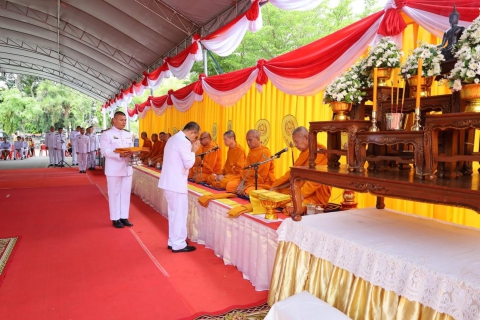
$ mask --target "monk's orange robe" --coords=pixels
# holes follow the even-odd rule
[[[152,141],[147,137],[144,141],[142,146],[143,148],[147,148],[151,150],[153,145],[152,146]],[[150,151],[143,151],[145,152],[141,152],[140,155],[141,158],[145,157],[148,153]]]
[[[237,143],[234,148],[229,148],[227,154],[227,158],[221,173],[225,177],[221,180],[217,181],[215,176],[211,175],[207,181],[207,183],[216,188],[225,189],[228,182],[235,180],[239,180],[241,177],[242,171],[245,166],[246,157],[245,150]]]
[[[201,167],[201,157],[198,156],[196,157],[194,166],[190,169],[188,179],[195,179],[195,182],[199,183],[208,181],[214,174],[219,174],[221,171],[221,156],[220,149],[209,153],[204,156],[203,163],[203,167]],[[196,153],[198,155],[206,152],[212,149],[218,145],[213,141],[207,146],[200,146]]]
[[[309,181],[305,181],[301,188],[301,193],[303,197],[303,203],[306,204],[312,203],[313,204],[327,205],[331,194],[331,187]],[[290,195],[291,194],[290,183],[290,169],[283,176],[279,178],[273,183],[272,188],[277,192]],[[293,166],[309,166],[309,149],[305,150],[306,151],[301,152],[298,158],[295,162]],[[327,157],[323,154],[317,154],[315,161],[316,165],[327,165]],[[322,144],[318,144],[317,149],[326,149]]]
[[[160,144],[159,150],[156,156],[153,156],[152,159],[153,164],[155,167],[158,162],[163,163],[164,150],[166,145],[166,141],[160,141],[161,145]]]
[[[153,143],[153,146],[149,153],[143,158],[142,159],[146,160],[151,159],[158,155],[159,152],[161,147],[161,141],[158,140]]]
[[[247,196],[251,190],[255,190],[255,177],[254,168],[243,170],[240,179],[231,181],[226,184],[226,191],[235,193],[242,180],[244,183],[244,192]],[[258,178],[257,183],[258,189],[270,189],[275,180],[274,169],[274,161],[270,161],[263,164],[258,167]],[[271,152],[266,146],[260,146],[250,150],[246,160],[245,166],[247,166],[254,163],[263,161],[271,157]]]

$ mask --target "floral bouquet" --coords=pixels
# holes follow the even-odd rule
[[[395,42],[391,41],[389,37],[384,37],[373,47],[370,50],[367,56],[364,61],[364,74],[371,74],[371,70],[374,68],[400,68],[400,60],[403,53],[399,49]]]
[[[472,23],[463,33],[457,45],[457,50],[455,54],[457,61],[449,76],[450,84],[453,90],[458,91],[462,88],[462,83],[467,84],[475,83],[476,84],[480,83],[480,17],[477,17]]]
[[[361,102],[362,98],[366,94],[361,90],[362,86],[361,81],[356,69],[353,68],[341,76],[334,79],[332,83],[327,87],[325,91],[324,102],[329,103],[334,101],[352,103],[356,104]]]
[[[444,61],[444,57],[441,52],[435,45],[425,43],[421,43],[416,49],[415,48],[407,58],[404,64],[401,69],[401,73],[404,78],[408,80],[412,75],[417,75],[418,69],[418,62],[419,58],[423,58],[422,65],[422,76],[429,77],[440,75],[441,71],[440,63]]]

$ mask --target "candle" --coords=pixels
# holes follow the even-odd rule
[[[405,92],[406,90],[405,91],[406,85],[406,81],[405,79],[403,84],[402,99],[402,104],[401,111],[399,112],[403,113],[404,101]]]
[[[420,109],[420,100],[421,88],[421,84],[422,66],[423,62],[422,58],[419,58],[418,63],[417,79],[417,83],[416,102],[416,109]]]
[[[394,101],[394,97],[393,88],[394,84],[392,80],[391,82],[391,105],[393,105]]]
[[[377,102],[377,76],[378,72],[377,68],[374,68],[373,79],[374,83],[373,92],[373,107],[372,111],[376,112],[377,108],[376,104]]]

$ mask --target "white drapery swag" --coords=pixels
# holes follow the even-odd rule
[[[137,108],[137,113],[139,118],[143,119],[148,111],[149,109],[150,111],[150,106],[144,106],[146,107],[142,110],[144,111],[139,112]]]
[[[324,0],[294,0],[296,1],[288,0],[269,0],[269,3],[283,10],[288,10],[305,11],[313,9],[320,5],[323,1]]]

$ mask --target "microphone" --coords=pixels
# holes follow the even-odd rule
[[[275,153],[273,157],[278,157],[283,153],[288,151],[288,148],[287,147],[285,148],[280,151],[276,153]]]
[[[215,151],[219,149],[219,146],[217,146],[203,153],[199,154],[195,155],[197,156],[203,156],[207,154]]]

